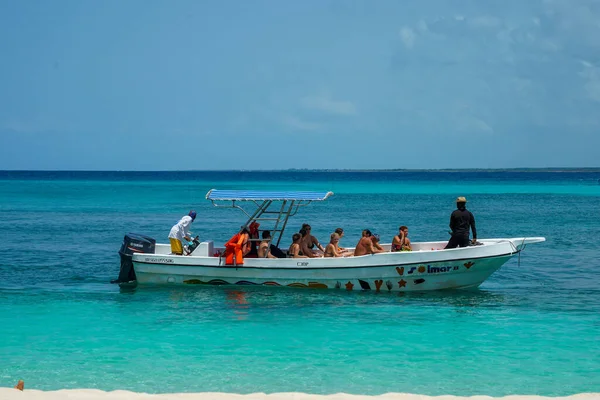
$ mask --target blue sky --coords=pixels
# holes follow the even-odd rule
[[[348,1],[68,1],[0,1],[0,169],[168,170],[195,169],[588,167],[600,166],[600,5],[599,1],[516,1]]]

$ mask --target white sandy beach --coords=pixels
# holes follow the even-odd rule
[[[501,399],[508,400],[539,400],[548,399],[557,400],[561,399],[578,400],[600,400],[600,393],[585,393],[564,397],[548,397],[528,395],[516,395],[501,397],[479,396],[466,397],[445,395],[446,396],[432,396],[398,393],[389,393],[377,396],[352,395],[341,393],[329,395],[319,395],[300,393],[275,393],[271,394],[257,393],[243,395],[226,393],[192,393],[158,394],[137,393],[128,391],[116,391],[108,392],[92,389],[78,389],[51,391],[29,390],[20,391],[13,388],[0,388],[0,399],[5,400],[56,400],[71,399],[94,400],[224,400],[228,399],[249,400],[338,400],[346,399],[357,400],[426,400],[430,399],[441,400],[456,400],[460,399],[479,400]]]

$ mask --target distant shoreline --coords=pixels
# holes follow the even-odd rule
[[[477,168],[452,169],[450,168],[442,169],[298,169],[294,168],[286,169],[234,169],[212,170],[107,170],[0,170],[0,173],[177,173],[204,172],[208,173],[221,172],[287,172],[310,173],[318,172],[341,173],[394,173],[401,172],[405,173],[426,172],[440,173],[438,172],[451,173],[478,172],[491,173],[503,172],[544,173],[550,172],[557,173],[575,173],[579,172],[600,173],[600,167],[570,168],[553,167],[553,168]]]

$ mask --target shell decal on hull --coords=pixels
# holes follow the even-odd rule
[[[341,283],[338,281],[337,280],[335,287],[335,289],[340,289],[341,287]]]
[[[390,290],[391,292],[391,290],[393,287],[393,285],[391,281],[389,280],[386,281],[386,286],[389,292]]]

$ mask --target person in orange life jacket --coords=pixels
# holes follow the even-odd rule
[[[477,242],[477,234],[475,222],[475,219],[472,213],[466,209],[466,203],[467,201],[465,197],[458,197],[456,200],[457,209],[451,213],[450,220],[451,238],[445,248],[446,249],[450,249],[460,247],[467,247],[469,244],[469,231],[472,230],[473,236],[471,243],[474,244]]]
[[[189,230],[192,223],[195,219],[197,214],[193,209],[188,214],[180,219],[171,229],[168,237],[170,242],[171,248],[171,252],[176,255],[183,255],[183,248],[182,241],[190,242],[192,240],[190,236],[190,232]]]
[[[249,240],[250,233],[247,227],[243,226],[240,231],[240,232],[233,236],[225,245],[225,251],[226,265],[230,265],[237,264],[242,265],[244,261],[243,262],[243,257],[250,251]]]

